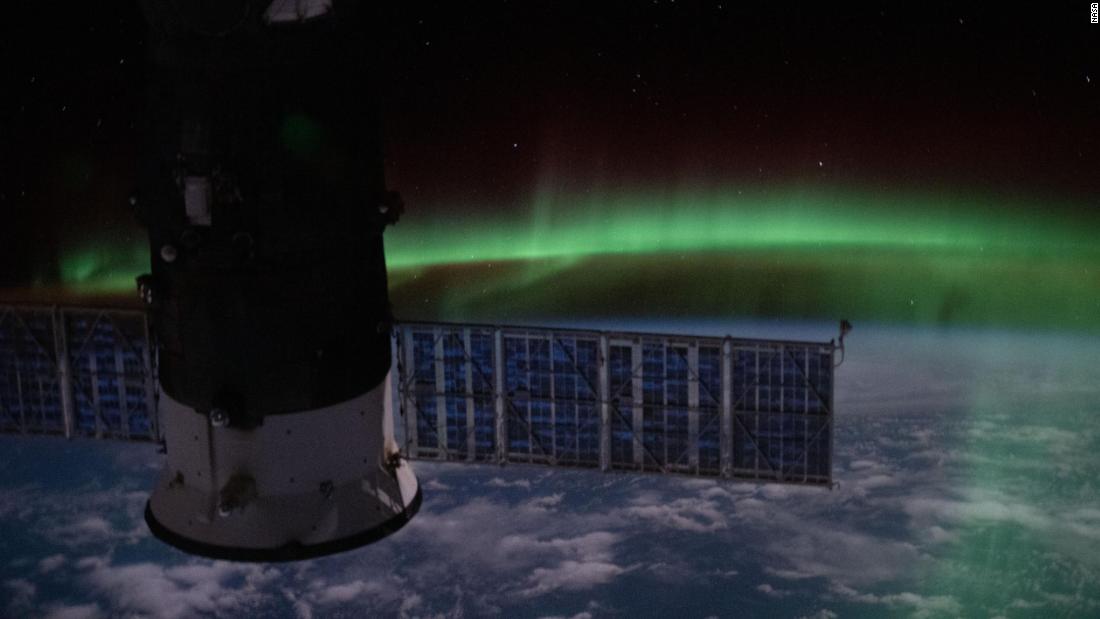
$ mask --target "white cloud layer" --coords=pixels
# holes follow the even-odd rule
[[[2,615],[120,617],[271,616],[309,619],[332,616],[451,617],[522,615],[577,618],[639,614],[640,593],[689,591],[714,598],[715,608],[700,602],[698,616],[729,614],[718,604],[734,598],[823,619],[854,615],[947,616],[1042,615],[1095,616],[1100,609],[1100,491],[1091,477],[1100,430],[1093,420],[1100,387],[1079,384],[1069,399],[1043,409],[1037,399],[1065,393],[1044,387],[1031,396],[998,372],[1000,360],[955,348],[945,356],[943,339],[921,341],[930,358],[904,376],[887,364],[897,344],[883,342],[877,363],[855,350],[844,367],[836,440],[838,487],[832,490],[683,478],[561,470],[542,475],[527,467],[501,468],[417,462],[426,492],[422,512],[398,534],[368,548],[321,560],[274,566],[223,563],[183,557],[149,538],[140,514],[156,457],[138,457],[131,445],[112,445],[121,472],[105,472],[102,481],[55,490],[34,480],[18,480],[0,489],[0,521],[33,541],[1,564]],[[979,599],[968,592],[968,579],[996,578],[1004,599]],[[1031,372],[1032,346],[1016,360]],[[1031,373],[1053,382],[1066,372]],[[1081,372],[1083,354],[1066,371]],[[70,596],[54,600],[62,582]],[[977,544],[982,558],[977,565],[970,544]]]

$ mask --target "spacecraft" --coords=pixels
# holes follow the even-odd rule
[[[146,520],[156,537],[190,552],[213,557],[249,560],[280,560],[318,556],[368,543],[400,528],[418,509],[420,494],[414,474],[399,454],[386,413],[386,376],[391,367],[389,307],[382,234],[401,212],[400,199],[385,189],[377,107],[377,67],[370,60],[368,43],[375,27],[361,2],[275,1],[263,9],[253,2],[184,3],[150,0],[142,5],[150,27],[148,121],[135,208],[149,235],[152,269],[139,281],[157,343],[161,418],[168,461],[146,509]]]

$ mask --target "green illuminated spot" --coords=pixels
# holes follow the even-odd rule
[[[84,243],[65,252],[60,261],[60,276],[62,284],[69,290],[80,293],[96,293],[129,292],[135,289],[135,278],[142,273],[149,272],[149,256],[147,243],[143,240],[130,243],[102,241]]]
[[[323,131],[320,125],[310,117],[303,114],[289,114],[284,119],[280,131],[280,135],[283,145],[296,155],[305,157],[315,154],[319,149],[323,136]]]

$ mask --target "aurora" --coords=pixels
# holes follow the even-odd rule
[[[599,191],[577,196],[560,196],[548,191],[538,191],[525,215],[486,215],[484,209],[449,209],[446,214],[402,223],[387,238],[388,263],[394,268],[502,260],[519,260],[611,254],[651,254],[657,252],[726,251],[761,249],[799,250],[835,247],[953,251],[1006,251],[1033,254],[1097,253],[1088,225],[1096,226],[1096,217],[1059,218],[1024,204],[986,196],[895,195],[884,192],[753,189],[695,190]],[[454,212],[477,214],[455,216]]]
[[[561,195],[545,189],[536,192],[527,208],[510,211],[432,207],[414,209],[385,237],[395,311],[409,317],[496,320],[562,313],[585,316],[639,311],[809,318],[851,317],[891,322],[989,324],[1096,329],[1100,295],[1100,250],[1091,238],[1098,219],[1072,204],[1041,205],[974,193],[891,194],[884,192],[757,188],[753,189],[594,191],[579,195]],[[75,293],[126,293],[147,266],[148,250],[142,245],[97,241],[70,248],[61,256],[61,286]],[[604,295],[610,287],[628,295]]]

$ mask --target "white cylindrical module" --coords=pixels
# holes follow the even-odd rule
[[[418,510],[421,497],[418,483],[408,463],[399,456],[386,415],[390,415],[389,379],[365,395],[321,409],[269,416],[257,427],[245,429],[216,425],[209,414],[204,415],[162,394],[160,406],[168,459],[144,514],[152,532],[160,539],[190,553],[216,558],[251,561],[289,561],[331,554],[373,542],[400,529]]]

